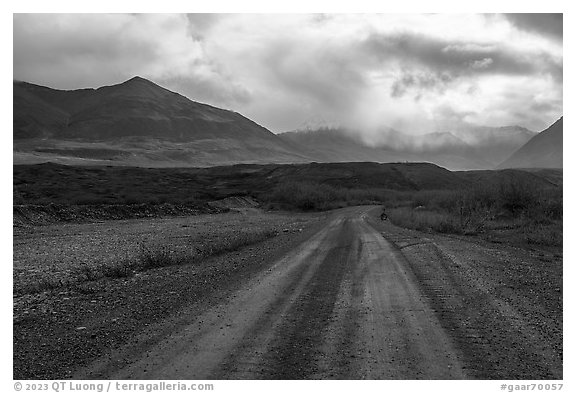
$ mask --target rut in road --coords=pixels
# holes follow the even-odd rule
[[[392,247],[365,219],[362,207],[338,215],[326,226],[236,293],[228,302],[215,307],[197,318],[195,322],[176,332],[147,351],[122,370],[112,370],[102,361],[78,377],[100,375],[115,379],[288,379],[327,378],[444,379],[465,378],[459,355],[434,314],[422,297],[415,280],[400,252]]]

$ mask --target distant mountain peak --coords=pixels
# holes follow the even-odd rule
[[[149,80],[139,76],[135,76],[125,81],[117,84],[103,86],[98,88],[95,90],[118,89],[124,89],[128,88],[133,89],[143,89],[163,91],[169,91],[169,90]]]
[[[135,76],[119,84],[84,90],[62,91],[30,84],[14,90],[16,117],[14,131],[14,137],[23,139],[41,135],[55,139],[75,139],[107,141],[130,137],[143,137],[184,142],[206,139],[214,139],[245,140],[250,137],[269,141],[275,139],[274,134],[239,114],[193,101],[139,76]],[[282,140],[276,138],[276,142],[282,144]],[[49,122],[49,128],[43,122]],[[14,82],[17,87],[20,82]]]
[[[158,86],[158,85],[151,81],[142,77],[139,76],[135,76],[131,78],[122,83],[123,84],[140,83],[144,83],[156,86]]]
[[[328,130],[336,130],[342,128],[342,125],[336,121],[327,119],[319,115],[309,117],[299,125],[296,129],[298,131],[305,131]]]
[[[146,97],[156,99],[162,99],[168,96],[181,96],[151,81],[136,75],[130,79],[118,84],[107,86],[103,86],[95,90],[109,93],[112,92],[116,95],[132,97]]]

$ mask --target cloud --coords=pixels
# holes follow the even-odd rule
[[[293,129],[312,117],[376,132],[383,126],[399,127],[409,132],[433,131],[451,124],[505,125],[517,124],[537,129],[562,114],[562,83],[563,61],[561,37],[557,16],[424,14],[294,14],[197,14],[181,15],[159,14],[92,14],[86,15],[14,14],[14,78],[65,89],[112,84],[140,75],[198,101],[238,111],[276,132]]]
[[[485,69],[489,67],[494,62],[492,58],[488,57],[481,60],[476,60],[472,62],[471,67],[475,69]]]
[[[561,41],[563,40],[563,14],[556,14],[550,13],[546,14],[524,13],[510,13],[506,14],[503,14],[513,25],[519,29],[537,34],[544,35],[553,39]]]
[[[218,23],[225,16],[218,14],[198,13],[200,14],[187,14],[186,17],[188,21],[188,30],[191,36],[195,39],[202,40],[209,33],[210,29]]]
[[[538,72],[556,71],[557,66],[547,54],[540,52],[520,52],[504,43],[481,45],[436,38],[413,33],[402,33],[393,35],[381,34],[375,34],[369,37],[364,43],[366,50],[379,59],[384,63],[397,62],[405,63],[426,68],[432,72],[448,72],[455,76],[469,76],[473,74],[484,73],[515,75],[526,75]]]
[[[395,98],[404,96],[409,91],[407,90],[416,88],[420,91],[426,91],[428,92],[433,91],[441,93],[445,91],[449,83],[453,81],[453,77],[446,73],[420,73],[404,72],[401,77],[395,80],[391,89],[391,97]],[[419,99],[419,94],[416,98]]]
[[[137,75],[153,80],[192,98],[216,103],[222,106],[228,106],[247,101],[249,95],[244,87],[231,81],[231,76],[227,74],[205,54],[202,40],[190,33],[191,27],[190,18],[183,15],[157,14],[98,14],[50,15],[28,14],[14,14],[14,78],[64,89],[101,86],[121,82]],[[206,23],[202,28],[207,29]]]

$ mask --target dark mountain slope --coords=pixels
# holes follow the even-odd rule
[[[196,165],[200,166],[249,162],[301,162],[310,160],[294,149],[293,145],[283,140],[268,130],[238,113],[195,102],[179,94],[169,91],[139,76],[120,84],[93,89],[84,89],[71,91],[57,90],[22,82],[14,82],[14,134],[16,157],[21,157],[24,162],[31,157],[40,161],[51,161],[73,163],[113,163],[122,165],[171,166]]]
[[[18,83],[14,83],[13,90],[13,139],[47,138],[57,134],[67,126],[69,114],[55,106],[51,105],[39,97],[29,90],[25,84]]]
[[[240,163],[364,162],[429,162],[452,170],[491,169],[530,137],[531,131],[519,127],[489,128],[432,133],[420,135],[407,135],[385,128],[370,144],[355,137],[349,130],[325,128],[313,131],[299,131],[277,135],[238,113],[196,102],[137,76],[127,81],[116,85],[69,91],[53,89],[24,82],[14,82],[14,162],[18,164],[49,162],[86,165],[119,165],[161,167],[230,165]]]
[[[143,78],[135,77],[121,84],[93,89],[86,89],[70,91],[57,90],[25,83],[15,83],[20,91],[37,101],[58,109],[63,113],[68,114],[68,122],[59,132],[51,135],[56,138],[75,139],[106,140],[137,136],[151,137],[182,141],[219,137],[239,139],[249,137],[276,139],[274,134],[238,113],[195,102],[161,87]]]
[[[513,154],[505,161],[498,166],[498,168],[563,168],[563,117],[562,117],[548,128],[535,136]]]

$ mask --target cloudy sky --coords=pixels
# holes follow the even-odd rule
[[[383,14],[278,14],[270,15],[248,14],[100,14],[72,15],[50,14],[14,14],[14,78],[55,88],[70,89],[116,84],[137,75],[144,77],[194,100],[237,111],[276,132],[288,131],[307,124],[330,123],[372,130],[386,126],[414,133],[441,131],[467,124],[494,126],[522,125],[538,132],[562,115],[562,83],[563,59],[562,16],[558,14]]]

